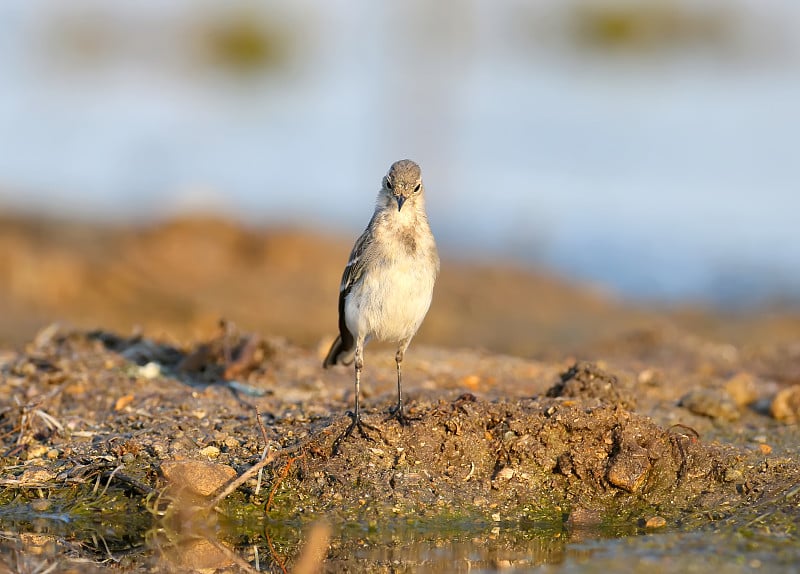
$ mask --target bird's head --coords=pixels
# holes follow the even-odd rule
[[[383,179],[382,188],[382,193],[387,204],[395,206],[399,212],[407,202],[412,206],[422,194],[424,189],[422,183],[420,167],[414,162],[410,160],[401,160],[393,163],[387,174]]]

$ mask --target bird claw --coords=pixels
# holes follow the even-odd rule
[[[347,415],[351,417],[352,421],[345,431],[334,441],[332,451],[332,456],[336,456],[340,452],[339,450],[342,442],[353,434],[353,431],[357,429],[360,437],[371,442],[376,442],[376,440],[367,433],[367,429],[373,431],[383,438],[380,430],[374,426],[364,422],[360,416],[356,416],[353,412],[347,411]]]
[[[401,426],[411,426],[411,422],[420,420],[420,417],[411,417],[406,414],[404,409],[402,405],[399,404],[389,409],[389,417],[387,417],[387,420],[396,419]]]

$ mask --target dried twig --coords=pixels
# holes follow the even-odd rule
[[[269,443],[266,429],[258,406],[255,405],[256,417],[264,443],[264,449],[262,453],[262,460],[266,457],[269,451]],[[263,472],[263,466],[258,472],[258,476],[255,494],[259,495],[261,487]]]
[[[268,532],[265,530],[265,537],[271,552],[272,557],[281,569],[283,574],[287,574],[287,570],[286,570],[284,561],[280,557],[275,550]]]
[[[102,473],[101,477],[106,480],[107,478],[109,485],[112,479],[129,487],[131,491],[141,495],[148,495],[155,491],[155,489],[136,480],[124,474],[118,472],[121,467],[117,467],[112,471],[108,472],[108,471]],[[107,484],[106,489],[109,488]]]
[[[236,478],[230,481],[216,497],[208,504],[206,508],[211,509],[215,508],[218,504],[261,469],[274,460],[276,456],[276,452],[269,452],[265,457],[252,467]]]
[[[115,474],[125,466],[123,465],[119,465],[110,473],[107,480],[106,485],[103,490],[100,494],[99,497],[101,497],[105,495],[113,479]]]
[[[261,432],[262,438],[264,442],[265,447],[269,445],[269,439],[268,441],[267,431],[265,426],[263,420],[260,410],[257,405],[255,406],[256,414],[256,418]]]
[[[258,570],[254,569],[250,564],[217,540],[213,538],[204,538],[218,550],[222,552],[227,557],[244,571],[249,573],[258,572]]]
[[[295,457],[289,458],[286,464],[279,477],[274,481],[273,486],[270,492],[267,502],[265,506],[265,513],[269,512],[275,494],[278,488],[282,482],[286,477],[293,463],[297,460],[304,458],[306,454],[302,454]]]

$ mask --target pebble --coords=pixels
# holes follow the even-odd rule
[[[143,366],[139,367],[138,371],[138,375],[146,379],[153,379],[161,375],[161,366],[159,363],[150,361]]]
[[[666,519],[660,516],[654,516],[647,519],[645,523],[645,528],[652,529],[661,528],[667,525]]]
[[[510,480],[515,474],[515,470],[510,467],[505,467],[497,472],[496,479],[501,480]]]
[[[159,469],[170,484],[181,489],[185,488],[194,493],[203,496],[208,496],[237,475],[236,471],[229,466],[205,461],[164,461]]]
[[[27,452],[26,459],[31,460],[40,458],[45,455],[50,449],[45,445],[38,444],[40,445],[34,445],[29,448]]]
[[[800,421],[800,385],[795,384],[783,389],[776,394],[770,406],[770,412],[775,419],[787,423],[796,423]]]
[[[42,484],[49,482],[55,479],[56,474],[46,468],[40,467],[32,467],[24,470],[22,474],[19,478],[19,482],[23,485]]]
[[[635,492],[639,490],[644,483],[651,466],[648,455],[646,450],[640,447],[638,448],[631,447],[620,451],[612,460],[607,473],[607,480],[613,485],[628,492]]]
[[[199,450],[200,454],[209,458],[217,458],[220,454],[220,450],[217,446],[210,445]]]
[[[740,412],[737,404],[728,392],[722,389],[706,388],[692,390],[683,397],[680,402],[680,406],[684,407],[695,414],[707,416],[713,419],[719,419],[729,421],[737,420],[740,416]]]
[[[566,523],[569,528],[584,528],[599,525],[602,521],[602,516],[598,511],[582,507],[575,507],[570,513]]]
[[[755,402],[759,397],[759,382],[752,374],[745,372],[741,372],[728,379],[725,385],[725,389],[737,405],[741,407],[749,405]]]
[[[30,508],[37,512],[44,512],[50,509],[51,504],[50,500],[44,498],[40,498],[30,502]]]
[[[660,372],[656,370],[651,368],[647,368],[638,373],[637,380],[639,384],[650,385],[655,386],[659,385],[662,381],[663,377]]]
[[[722,479],[726,482],[734,482],[741,481],[743,477],[743,474],[741,470],[729,467],[725,471]]]

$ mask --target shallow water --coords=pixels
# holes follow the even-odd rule
[[[494,523],[448,524],[442,529],[431,523],[423,526],[394,518],[384,523],[334,524],[323,571],[426,572],[515,572],[538,571],[560,573],[627,572],[650,574],[654,572],[800,572],[800,547],[796,531],[786,531],[786,523],[769,519],[750,526],[739,519],[724,519],[698,529],[682,530],[679,526],[656,531],[623,525],[569,529],[553,523],[499,524]],[[183,571],[233,567],[236,563],[241,570],[276,572],[295,564],[305,545],[310,522],[285,524],[263,522],[199,528],[178,533],[155,521],[145,530],[126,530],[132,523],[128,515],[102,515],[94,529],[73,529],[71,521],[33,513],[26,517],[19,513],[0,517],[2,557],[0,562],[13,567],[40,571],[58,563],[58,568],[117,565],[128,571],[150,570]]]

